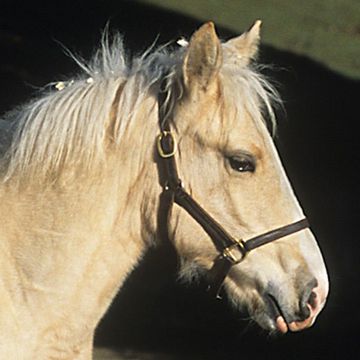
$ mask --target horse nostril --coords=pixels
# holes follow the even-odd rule
[[[317,307],[316,306],[316,301],[317,295],[313,290],[310,295],[308,300],[308,304],[313,308]]]
[[[297,315],[297,321],[302,321],[306,320],[311,314],[311,311],[309,307],[309,304],[310,303],[301,301],[299,305],[299,311]]]
[[[298,315],[299,321],[303,321],[308,318],[311,314],[311,310],[315,308],[316,307],[317,299],[317,295],[315,291],[313,290],[317,287],[317,282],[314,278],[314,280],[310,281],[308,285],[307,284],[306,289],[303,294],[299,303],[299,311],[297,315]]]

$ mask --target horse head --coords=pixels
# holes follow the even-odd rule
[[[184,50],[184,55],[172,77],[173,86],[177,83],[176,100],[171,110],[169,123],[174,129],[173,141],[177,140],[178,150],[175,155],[178,175],[191,197],[234,238],[245,240],[298,221],[305,217],[290,185],[265,122],[264,114],[274,117],[271,103],[276,97],[276,93],[262,76],[253,68],[251,61],[257,54],[261,21],[257,21],[249,31],[222,44],[216,34],[212,23],[205,24],[194,34]],[[253,250],[240,263],[234,263],[224,281],[224,286],[232,302],[237,306],[247,309],[253,319],[263,328],[283,332],[300,330],[311,326],[324,305],[328,291],[328,280],[325,265],[313,234],[307,227]],[[209,271],[220,253],[203,228],[186,211],[175,205],[170,220],[170,232],[182,262],[181,276],[191,279]]]

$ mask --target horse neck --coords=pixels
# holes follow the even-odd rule
[[[18,307],[31,306],[30,313],[39,313],[38,319],[57,319],[57,309],[61,309],[68,317],[67,326],[74,326],[70,334],[81,330],[81,326],[92,324],[94,328],[120,286],[137,263],[155,235],[157,206],[157,198],[160,191],[157,178],[157,169],[153,157],[153,152],[157,128],[156,100],[149,97],[145,99],[137,116],[133,118],[124,131],[120,142],[113,145],[106,164],[91,180],[85,176],[75,181],[69,186],[28,187],[21,190],[9,184],[0,188],[0,217],[6,220],[0,231],[3,249],[10,254],[9,261],[3,261],[0,266],[0,270],[8,279],[19,278],[0,289],[0,293],[24,293],[24,298],[13,299],[9,304],[13,309],[8,310],[16,315]],[[29,317],[29,332],[35,329]],[[36,326],[43,332],[43,323]],[[82,316],[72,321],[71,317]],[[24,324],[27,319],[21,319]],[[39,314],[46,311],[44,316]],[[14,319],[14,323],[20,319]]]

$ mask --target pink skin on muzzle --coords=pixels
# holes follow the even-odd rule
[[[306,319],[302,321],[294,321],[288,324],[285,320],[283,316],[278,316],[276,320],[276,326],[278,331],[284,334],[289,330],[293,332],[303,330],[311,326],[322,309],[325,303],[326,299],[325,291],[323,291],[318,287],[313,290],[313,295],[311,299],[311,303],[308,303],[307,305],[310,311],[310,316]]]

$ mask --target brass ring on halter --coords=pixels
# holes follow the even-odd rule
[[[245,257],[247,253],[247,251],[245,247],[245,242],[242,240],[237,240],[235,241],[237,242],[232,245],[225,248],[222,253],[222,256],[229,260],[233,265],[235,265],[241,262]]]
[[[163,131],[158,135],[157,140],[157,147],[159,155],[163,158],[168,158],[173,157],[177,150],[177,144],[172,132],[168,131]],[[168,142],[169,147],[172,147],[172,151],[167,152],[163,149],[162,140],[169,136],[171,139],[171,146]]]

